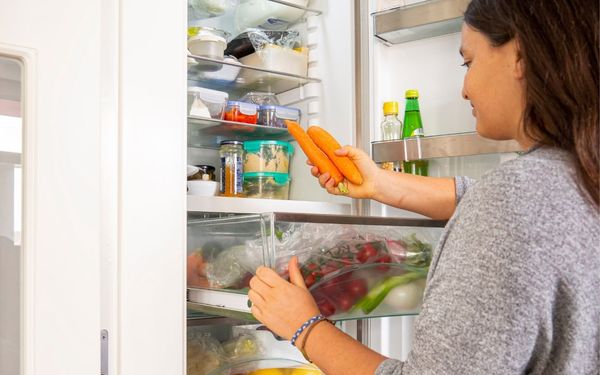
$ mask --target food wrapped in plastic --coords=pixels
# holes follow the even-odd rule
[[[245,245],[237,245],[228,248],[220,252],[213,258],[211,262],[206,264],[206,276],[212,288],[228,288],[241,289],[247,287],[250,279],[258,267],[263,264],[263,248],[249,247]]]
[[[255,335],[249,332],[245,333],[242,333],[223,343],[222,345],[229,362],[238,362],[238,361],[254,359],[261,357],[264,351],[261,344]]]
[[[254,49],[254,52],[239,59],[243,64],[256,67],[267,70],[302,76],[307,76],[308,60],[308,49],[300,47],[302,44],[300,34],[294,31],[291,31],[278,37],[274,37],[263,30],[255,29],[247,30],[248,37]],[[253,71],[249,69],[242,71],[241,75],[247,83],[251,83],[261,80],[276,79],[267,72]],[[275,77],[280,80],[285,77]]]
[[[305,14],[305,10],[267,0],[240,0],[240,4],[236,7],[235,18],[236,29],[240,32],[253,27],[259,27],[263,29],[276,30],[284,30],[302,18]],[[306,7],[309,0],[287,0],[285,2],[302,7]]]
[[[189,329],[187,336],[187,375],[204,375],[220,367],[224,366],[227,362],[227,358],[221,344],[207,332],[200,332]]]
[[[239,1],[237,0],[189,0],[189,4],[194,11],[193,18],[199,18],[214,17],[222,15],[228,11],[233,9]]]

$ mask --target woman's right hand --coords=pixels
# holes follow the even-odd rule
[[[337,195],[345,195],[354,198],[372,199],[378,192],[378,186],[377,182],[380,181],[380,176],[381,170],[370,157],[366,153],[359,149],[351,146],[345,146],[340,149],[335,151],[336,155],[341,156],[347,156],[357,167],[363,178],[363,183],[360,185],[353,184],[347,180],[343,180],[343,184],[348,188],[349,193],[343,193],[336,187],[334,187],[335,182],[328,172],[321,174],[316,166],[312,166],[311,172],[313,176],[317,177],[321,186],[327,190],[330,194]],[[309,165],[313,164],[307,161]]]

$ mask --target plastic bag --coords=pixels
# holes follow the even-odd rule
[[[263,264],[263,247],[251,247],[244,245],[237,245],[226,249],[217,254],[211,262],[206,264],[206,276],[211,286],[215,288],[230,288],[241,289],[247,287],[250,279],[258,267]]]
[[[223,343],[223,349],[229,361],[232,362],[243,360],[247,360],[261,357],[264,351],[257,337],[250,333],[243,333]]]
[[[224,364],[228,360],[220,343],[207,332],[195,332],[190,330],[188,331],[187,346],[187,375],[204,375]]]
[[[292,30],[280,32],[271,31],[267,31],[259,29],[247,29],[246,33],[255,51],[261,51],[268,45],[276,45],[283,48],[295,49],[301,47],[302,41],[299,32]]]
[[[189,5],[194,9],[196,18],[201,17],[214,17],[222,15],[237,5],[238,1],[234,0],[189,0]]]

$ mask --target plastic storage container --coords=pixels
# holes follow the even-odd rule
[[[301,114],[300,110],[296,108],[270,105],[262,105],[259,107],[258,120],[258,124],[272,127],[285,128],[287,127],[284,121],[289,120],[299,123]]]
[[[205,64],[199,64],[197,59],[189,59],[188,70],[188,79],[195,80],[208,80],[226,83],[230,83],[236,80],[241,68],[240,66],[221,64],[214,64],[219,65],[219,69],[212,69],[208,72],[205,68]],[[241,64],[235,57],[229,56],[224,56],[223,62],[239,65]]]
[[[188,115],[193,116],[219,119],[223,119],[224,115],[224,111],[228,98],[228,93],[199,87],[188,87]]]
[[[285,48],[274,44],[269,44],[262,49],[239,59],[243,64],[269,70],[296,75],[301,76],[306,76],[308,67],[308,55],[306,50],[297,50],[289,48]],[[249,83],[268,77],[269,73],[254,71],[247,69],[244,72],[244,76]]]
[[[245,196],[249,198],[274,199],[289,199],[289,193],[290,179],[288,173],[266,172],[245,172],[244,175],[244,184],[243,182]]]
[[[227,39],[228,33],[224,31],[212,28],[204,27],[193,27],[188,29],[188,34],[189,38],[187,44],[189,52],[193,55],[218,60],[223,60],[225,51],[227,44]],[[197,63],[196,68],[200,68],[206,71],[214,71],[221,70],[223,65],[218,63],[196,59]]]
[[[323,373],[315,366],[297,361],[285,359],[258,359],[256,360],[246,361],[228,365],[218,368],[208,374],[209,375],[322,375]]]
[[[248,28],[259,27],[264,29],[279,30],[286,30],[292,23],[296,22],[305,14],[304,10],[276,3],[266,0],[241,0],[239,5],[236,9],[235,20],[237,30],[241,32]],[[309,0],[285,0],[288,2],[295,5],[306,7]]]
[[[214,289],[207,291],[200,289],[191,299],[207,305],[221,306],[227,301],[223,314],[233,311],[249,313],[247,296],[243,294],[253,273],[259,265],[263,264],[274,269],[283,276],[287,278],[287,264],[292,256],[298,257],[304,281],[315,298],[322,313],[335,320],[386,316],[413,315],[419,312],[428,269],[433,249],[443,230],[445,222],[425,219],[415,219],[271,213],[214,219],[199,219],[188,222],[188,244],[190,252],[197,251],[205,255],[203,266],[205,277],[204,282]]]
[[[258,140],[254,141],[248,141],[244,142],[244,148],[245,152],[244,161],[244,173],[259,172],[268,172],[289,173],[289,167],[290,159],[294,152],[294,148],[289,142],[270,140]]]
[[[224,116],[224,119],[228,121],[233,121],[251,124],[256,124],[258,116],[258,106],[251,103],[247,103],[239,101],[228,101],[227,104]]]

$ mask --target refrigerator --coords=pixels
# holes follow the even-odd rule
[[[312,0],[302,5],[295,1],[191,1],[89,0],[85,5],[67,0],[47,4],[38,0],[28,0],[16,4],[0,3],[0,55],[20,62],[22,73],[23,161],[23,228],[19,275],[9,281],[11,303],[20,305],[19,319],[2,313],[3,323],[22,327],[10,337],[21,349],[9,356],[23,374],[167,374],[186,374],[187,331],[196,326],[209,327],[217,336],[240,324],[227,316],[226,296],[209,315],[200,318],[190,309],[187,270],[192,220],[226,219],[232,215],[285,218],[309,224],[327,217],[327,225],[388,228],[402,226],[441,229],[444,224],[374,202],[329,195],[317,185],[298,146],[290,162],[290,200],[194,196],[186,194],[186,165],[210,164],[219,168],[218,144],[222,140],[291,139],[286,130],[231,123],[188,112],[188,87],[197,86],[227,92],[231,100],[253,91],[273,91],[281,105],[300,109],[302,126],[322,126],[342,144],[354,145],[371,154],[377,162],[428,159],[430,176],[466,175],[476,177],[513,156],[519,146],[512,142],[491,142],[477,137],[469,104],[461,98],[460,13],[469,1],[454,0],[400,1],[350,1]],[[241,31],[236,25],[259,26],[271,21],[260,15],[260,9],[279,14],[295,14],[282,28],[298,32],[299,49],[306,59],[306,73],[281,72],[290,66],[258,68],[191,54],[188,48],[189,27],[209,27],[226,30],[228,43]],[[404,360],[410,351],[414,313],[410,316],[344,320],[339,327],[384,355]],[[386,101],[399,101],[402,115],[406,89],[419,89],[425,139],[381,142],[382,104]],[[233,82],[209,77],[225,65],[239,70]],[[280,354],[302,360],[288,342]],[[243,3],[250,3],[243,14],[238,12]]]

